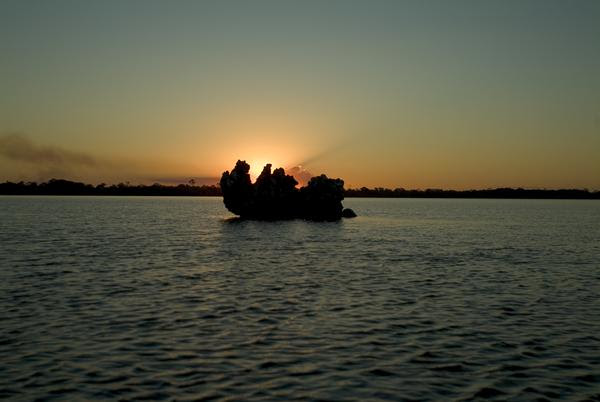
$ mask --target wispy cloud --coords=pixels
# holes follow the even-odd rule
[[[299,166],[294,166],[290,168],[286,169],[286,173],[292,175],[298,182],[300,186],[305,186],[308,182],[313,176],[310,172],[303,168],[302,166],[298,165]]]

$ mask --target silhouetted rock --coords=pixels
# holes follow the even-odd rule
[[[322,175],[311,178],[306,186],[300,189],[303,217],[314,220],[339,220],[342,216],[343,207],[341,202],[344,197],[343,179],[331,179],[322,173]]]
[[[347,218],[352,218],[357,216],[355,212],[351,209],[349,208],[344,208],[342,212],[342,217]]]
[[[266,165],[254,184],[251,183],[249,172],[250,167],[246,162],[238,160],[231,173],[227,171],[223,173],[220,184],[225,206],[233,213],[243,218],[269,220],[303,218],[303,219],[332,221],[341,219],[343,208],[341,201],[344,197],[344,182],[340,179],[331,179],[324,175],[311,178],[307,185],[299,189],[295,188],[298,183],[292,175],[286,175],[283,168],[279,168],[271,172],[271,164]]]
[[[244,216],[254,209],[255,197],[255,192],[250,177],[249,172],[250,166],[244,161],[238,161],[231,173],[227,171],[223,173],[220,183],[221,190],[223,194],[224,203],[228,210],[237,215]]]

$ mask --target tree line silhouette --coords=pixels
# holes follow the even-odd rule
[[[169,186],[156,183],[151,185],[134,185],[127,183],[122,183],[110,185],[103,183],[96,185],[88,184],[60,179],[53,179],[39,184],[35,182],[20,182],[16,183],[10,182],[0,183],[0,194],[5,195],[99,195],[122,196],[221,196],[220,188],[216,185],[203,185],[199,186],[192,184],[182,184]]]
[[[502,188],[471,190],[447,190],[441,189],[407,190],[403,188],[392,189],[377,187],[372,189],[364,187],[358,189],[348,189],[344,192],[346,197],[397,198],[497,198],[520,199],[600,199],[600,191],[590,191],[587,189],[535,189],[513,188]]]
[[[108,185],[103,183],[95,185],[60,179],[52,179],[46,182],[39,183],[33,182],[8,182],[0,183],[0,195],[95,195],[118,196],[223,196],[219,185],[195,185],[192,181],[190,184],[164,185],[157,183],[150,185],[135,185],[128,183],[123,183]],[[344,196],[348,198],[354,197],[387,198],[503,198],[526,199],[600,199],[600,191],[591,191],[587,189],[559,189],[555,190],[547,189],[502,188],[473,190],[449,190],[439,189],[409,190],[401,188],[392,189],[379,187],[371,188],[364,187],[353,189],[345,189]]]

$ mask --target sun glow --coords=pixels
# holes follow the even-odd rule
[[[272,164],[272,170],[283,167],[289,175],[289,169],[294,167],[306,160],[322,148],[322,142],[315,140],[317,133],[327,132],[319,121],[305,116],[298,111],[299,115],[294,115],[286,109],[250,104],[244,104],[230,107],[226,113],[212,118],[203,131],[216,133],[221,138],[227,138],[228,142],[226,146],[217,147],[213,153],[222,168],[221,171],[231,170],[237,160],[245,160],[250,166],[250,174],[252,181],[256,180],[267,163]]]
[[[247,159],[246,161],[250,166],[250,176],[253,183],[258,177],[262,171],[265,165],[269,163],[272,164],[271,171],[279,167],[284,167],[276,159],[262,158],[258,158],[254,159]]]

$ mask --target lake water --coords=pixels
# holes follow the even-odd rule
[[[219,198],[0,197],[0,397],[21,400],[56,398],[67,400],[125,399],[202,399],[269,400],[278,399],[401,400],[493,398],[502,399],[600,399],[600,202],[548,200],[347,199],[343,201],[360,215],[337,223],[232,221]]]

